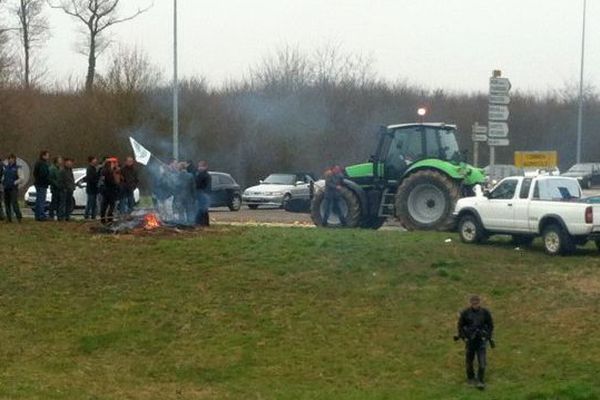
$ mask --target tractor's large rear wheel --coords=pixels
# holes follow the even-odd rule
[[[327,225],[324,224],[324,220],[326,205],[325,198],[323,190],[317,192],[314,197],[311,203],[311,216],[312,220],[316,226],[341,227],[343,226],[353,228],[359,227],[361,222],[361,206],[360,201],[356,194],[346,187],[343,187],[339,189],[340,191],[341,198],[339,201],[339,210],[345,219],[346,225],[342,225],[338,216],[333,210],[330,210],[329,219],[328,217]]]
[[[396,196],[396,216],[404,227],[409,230],[450,230],[453,225],[453,212],[457,201],[460,197],[460,187],[458,183],[442,173],[434,170],[422,170],[412,174],[405,179],[398,189]]]

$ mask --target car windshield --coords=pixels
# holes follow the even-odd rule
[[[443,159],[450,161],[460,161],[461,157],[460,151],[455,135],[456,130],[452,129],[439,129],[440,147],[440,152]]]
[[[296,176],[291,174],[271,174],[262,182],[266,184],[285,185],[293,185],[295,182]]]
[[[576,164],[568,170],[568,172],[573,173],[591,173],[592,171],[592,165],[590,164]]]
[[[581,199],[581,191],[577,182],[569,179],[542,179],[538,181],[538,184],[533,197],[543,200],[566,200]]]

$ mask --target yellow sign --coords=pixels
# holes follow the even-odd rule
[[[515,154],[515,166],[519,168],[531,168],[535,167],[540,168],[555,168],[558,164],[558,153],[555,151],[536,151],[532,152],[524,151],[516,151]]]

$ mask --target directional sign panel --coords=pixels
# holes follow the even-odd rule
[[[490,78],[490,95],[507,95],[511,88],[511,84],[508,78]]]
[[[475,142],[487,142],[488,140],[488,138],[486,134],[473,134],[472,136],[472,140]]]
[[[506,121],[510,115],[508,107],[504,105],[496,105],[490,104],[489,107],[488,119],[491,121]]]
[[[472,133],[475,134],[486,134],[488,130],[486,126],[477,125],[473,125],[472,129]]]
[[[508,146],[509,144],[509,139],[499,138],[489,138],[488,141],[488,145],[491,146]]]
[[[488,135],[492,138],[504,138],[508,137],[509,129],[508,124],[505,122],[490,122],[489,125]]]
[[[490,104],[507,105],[510,103],[510,97],[508,94],[504,95],[494,95],[490,94],[489,98],[489,102]]]

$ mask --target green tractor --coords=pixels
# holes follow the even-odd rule
[[[367,163],[346,167],[346,177],[341,192],[340,211],[346,218],[346,226],[377,229],[389,218],[396,217],[407,230],[447,230],[452,228],[453,219],[452,214],[457,200],[462,197],[473,195],[473,186],[484,183],[485,177],[483,171],[463,162],[461,153],[456,140],[456,126],[439,123],[413,123],[385,127],[381,129],[377,151]],[[316,226],[323,226],[323,217],[325,210],[324,191],[318,187],[311,201],[311,217]],[[339,220],[335,214],[331,213],[327,226],[339,225]]]

